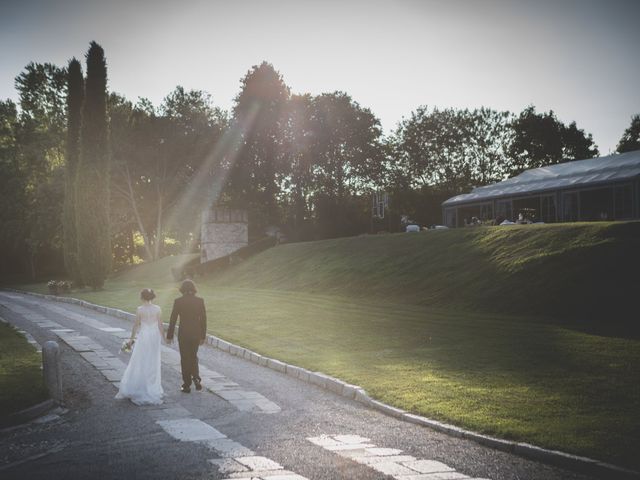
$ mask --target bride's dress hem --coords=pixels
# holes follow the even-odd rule
[[[147,398],[143,399],[137,398],[118,392],[115,397],[118,400],[129,400],[133,403],[139,406],[152,405],[158,405],[163,404],[164,400],[163,399],[164,395],[161,395],[160,398]]]

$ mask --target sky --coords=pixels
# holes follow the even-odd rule
[[[0,0],[0,98],[17,99],[13,78],[30,62],[49,62],[64,66],[72,56],[82,60],[92,39],[104,47],[108,63],[109,89],[134,100],[144,96],[156,104],[178,85],[211,93],[216,105],[229,110],[247,70],[265,60],[273,64],[294,93],[346,92],[380,119],[386,133],[395,129],[399,121],[419,106],[467,108],[485,107],[519,112],[532,103],[540,112],[552,109],[563,123],[573,122],[593,136],[603,155],[613,151],[632,115],[640,113],[640,0],[227,0],[15,0]]]

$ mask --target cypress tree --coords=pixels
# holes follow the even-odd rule
[[[109,213],[109,171],[110,155],[108,143],[108,129],[106,105],[107,96],[106,92],[107,74],[106,63],[103,48],[92,41],[87,56],[87,71],[80,140],[80,155],[78,165],[76,185],[76,219],[78,243],[78,258],[81,275],[84,282],[95,289],[102,288],[111,265],[111,255]]]
[[[84,81],[80,62],[74,58],[69,62],[67,82],[67,128],[65,182],[63,215],[64,249],[64,259],[66,270],[73,280],[76,286],[82,286],[83,282],[80,274],[77,255],[78,246],[77,242],[75,202],[75,185],[79,153],[79,145],[81,121],[81,113],[84,96]]]

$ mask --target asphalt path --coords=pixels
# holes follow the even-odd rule
[[[0,431],[0,479],[222,479],[231,478],[284,480],[363,479],[440,480],[463,478],[525,480],[586,479],[590,477],[523,458],[390,417],[348,399],[205,345],[198,353],[205,386],[204,392],[181,393],[176,345],[163,348],[163,386],[166,395],[164,405],[139,407],[126,400],[116,400],[117,377],[130,355],[119,352],[123,337],[130,334],[132,323],[77,306],[11,292],[0,292],[0,317],[31,335],[41,344],[50,339],[60,343],[66,411],[58,411],[29,424]],[[215,311],[209,314],[216,321]]]

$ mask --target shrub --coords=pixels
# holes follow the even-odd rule
[[[49,293],[56,295],[58,294],[58,282],[54,280],[50,280],[47,285],[48,287]]]

